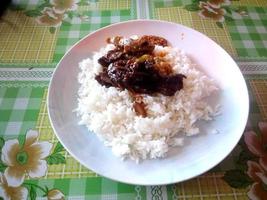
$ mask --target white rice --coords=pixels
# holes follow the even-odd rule
[[[174,73],[182,73],[188,78],[184,79],[184,86],[182,90],[176,92],[175,95],[170,97],[159,94],[155,96],[143,95],[143,101],[146,105],[148,116],[144,118],[136,115],[133,109],[133,102],[127,90],[121,91],[114,87],[107,88],[99,84],[95,79],[95,75],[102,71],[102,66],[97,62],[98,58],[102,56],[109,50],[115,47],[110,44],[98,52],[94,54],[93,58],[84,60],[79,64],[81,71],[78,76],[78,80],[81,85],[78,94],[78,105],[77,112],[80,119],[80,124],[86,125],[89,130],[94,132],[107,146],[111,147],[112,151],[115,155],[124,158],[129,158],[136,161],[164,157],[171,147],[176,146],[183,146],[184,137],[199,134],[199,129],[196,125],[196,121],[201,120],[211,120],[218,110],[207,103],[205,97],[209,96],[214,91],[218,89],[214,81],[203,73],[196,69],[196,67],[189,59],[184,52],[176,48],[156,46],[154,50],[155,54],[163,52],[167,53],[164,58],[172,64]]]

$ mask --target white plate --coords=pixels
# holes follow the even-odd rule
[[[168,184],[183,181],[201,174],[210,169],[223,160],[232,150],[239,140],[242,134],[247,120],[249,103],[247,88],[243,77],[238,67],[231,57],[218,45],[213,41],[204,35],[194,30],[181,25],[161,21],[147,20],[136,20],[116,24],[106,27],[88,35],[72,47],[66,54],[59,63],[54,73],[49,87],[48,100],[48,113],[55,133],[60,141],[71,155],[86,167],[101,175],[118,181],[132,184],[149,185],[155,185]],[[167,39],[172,45],[182,49],[197,63],[201,66],[202,70],[215,79],[221,88],[221,92],[218,100],[221,105],[221,115],[216,117],[215,121],[201,123],[201,133],[198,137],[193,137],[187,140],[187,145],[182,148],[175,149],[170,152],[165,159],[147,160],[138,164],[131,160],[123,161],[113,155],[110,149],[104,146],[94,134],[88,132],[85,126],[78,125],[79,120],[73,111],[77,106],[77,93],[79,86],[77,80],[77,75],[79,71],[78,64],[82,60],[91,56],[93,52],[104,46],[107,37],[119,35],[127,36],[150,34],[161,36]],[[214,134],[214,130],[219,130],[218,134]]]

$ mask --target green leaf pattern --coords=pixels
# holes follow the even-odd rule
[[[216,24],[219,28],[223,28],[223,23],[221,22],[216,22]]]
[[[184,8],[188,11],[196,11],[200,10],[199,5],[198,7],[198,3],[194,3],[192,4],[186,5]]]
[[[58,142],[55,147],[52,154],[47,157],[46,159],[47,163],[51,165],[54,164],[64,164],[66,163],[66,159],[65,158],[60,152],[64,151],[64,148],[60,142]]]
[[[49,30],[50,33],[53,34],[55,33],[56,29],[55,27],[50,27]]]
[[[64,151],[64,148],[60,142],[58,142],[55,147],[53,153],[56,153]]]
[[[245,188],[250,185],[253,181],[249,178],[247,174],[240,170],[230,170],[225,173],[223,178],[231,187],[236,188]]]
[[[1,136],[0,139],[0,153],[2,152],[2,148],[4,145],[5,141]]]
[[[30,188],[30,199],[32,200],[36,200],[37,194],[36,195],[36,190],[32,185]]]
[[[39,9],[34,9],[36,10],[28,10],[24,12],[25,15],[29,17],[36,17],[41,15],[42,14]]]
[[[46,160],[49,165],[56,164],[65,164],[66,162],[65,158],[62,154],[58,153],[54,153],[56,154],[52,154],[48,157],[47,158]]]

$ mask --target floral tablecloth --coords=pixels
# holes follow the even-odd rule
[[[90,0],[15,0],[0,21],[0,181],[0,198],[16,200],[29,199],[66,199],[79,200],[83,199],[108,200],[174,199],[219,200],[242,199],[267,200],[267,0],[261,0]],[[48,85],[54,69],[59,60],[70,47],[81,38],[91,32],[107,25],[114,23],[138,18],[159,19],[183,24],[204,33],[222,46],[236,61],[244,75],[249,89],[250,99],[250,114],[246,129],[241,140],[235,149],[226,159],[213,169],[205,174],[185,182],[166,186],[147,186],[129,185],[117,182],[104,178],[85,168],[67,153],[55,136],[51,127],[48,117],[46,103]]]

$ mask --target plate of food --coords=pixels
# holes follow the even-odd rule
[[[242,135],[247,120],[249,107],[248,93],[245,81],[237,65],[224,49],[203,34],[185,26],[168,22],[153,20],[134,20],[111,25],[98,30],[86,36],[72,47],[58,63],[49,86],[48,97],[48,113],[54,132],[67,151],[84,166],[105,177],[125,183],[143,185],[159,185],[179,182],[192,178],[205,172],[221,162],[234,148]]]

